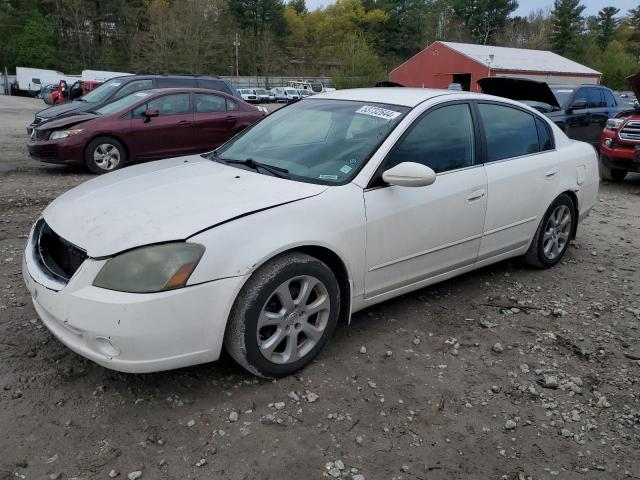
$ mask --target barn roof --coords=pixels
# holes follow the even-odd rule
[[[591,75],[600,75],[600,72],[549,51],[500,47],[484,45],[444,42],[438,42],[467,57],[494,70],[522,71],[533,72],[547,72]],[[490,55],[494,56],[489,66]]]

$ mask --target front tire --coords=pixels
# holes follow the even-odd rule
[[[546,212],[538,228],[527,253],[524,258],[529,265],[539,268],[550,268],[559,262],[565,254],[570,242],[575,223],[577,220],[575,213],[575,207],[571,198],[567,194],[563,194],[556,198]]]
[[[340,304],[340,290],[335,276],[329,267],[318,259],[302,253],[293,252],[278,256],[257,270],[242,289],[233,306],[225,334],[224,345],[229,354],[242,366],[255,375],[270,378],[284,377],[293,373],[310,363],[332,337],[338,321]]]
[[[626,170],[610,168],[604,165],[604,161],[608,160],[608,157],[601,155],[598,163],[599,165],[599,172],[601,180],[620,182],[624,180],[628,172]]]
[[[85,153],[85,163],[89,170],[96,174],[103,174],[120,168],[125,165],[126,157],[126,151],[122,143],[115,139],[110,137],[97,137],[87,145]]]

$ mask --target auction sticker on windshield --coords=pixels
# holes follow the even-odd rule
[[[392,120],[401,115],[401,113],[396,111],[390,110],[375,106],[365,105],[358,109],[355,113],[358,113],[388,120]]]

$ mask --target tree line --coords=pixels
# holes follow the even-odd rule
[[[594,16],[586,16],[580,0],[555,0],[553,9],[532,11],[527,17],[513,15],[519,6],[517,0],[338,0],[324,8],[309,11],[304,0],[0,0],[0,66],[23,66],[58,69],[67,73],[76,73],[85,68],[143,73],[193,73],[231,75],[238,71],[240,75],[284,75],[308,77],[332,75],[337,87],[370,85],[386,78],[390,70],[436,40],[465,42],[503,46],[550,50],[603,72],[603,83],[615,89],[626,88],[625,78],[640,69],[640,6],[625,13],[613,6],[604,7]]]

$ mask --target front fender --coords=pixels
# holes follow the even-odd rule
[[[206,247],[205,253],[189,280],[189,285],[235,276],[248,276],[270,259],[283,252],[304,246],[318,246],[331,250],[342,260],[353,283],[353,294],[356,295],[363,290],[364,276],[366,228],[363,189],[351,184],[329,188],[322,194],[254,213],[223,224],[189,238],[190,242],[200,243]]]

